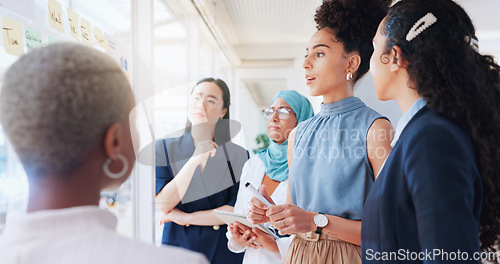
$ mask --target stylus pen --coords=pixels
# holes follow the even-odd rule
[[[245,188],[247,188],[253,195],[254,196],[269,207],[273,206],[272,205],[267,199],[265,199],[263,195],[256,190],[250,182],[248,182],[245,184]]]

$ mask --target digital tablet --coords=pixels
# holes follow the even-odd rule
[[[223,211],[219,210],[213,210],[214,215],[216,216],[227,224],[231,224],[237,221],[238,222],[250,228],[256,227],[273,237],[274,239],[278,239],[279,237],[270,230],[262,225],[260,224],[253,224],[247,219],[245,215],[232,212]]]

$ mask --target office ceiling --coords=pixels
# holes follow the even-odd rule
[[[293,67],[294,61],[303,57],[306,45],[310,37],[315,31],[315,23],[313,19],[316,8],[321,4],[322,0],[193,0],[204,17],[217,33],[217,37],[223,39],[220,43],[225,43],[226,53],[235,56],[238,68]],[[500,14],[500,0],[456,0],[468,13],[476,27],[481,52],[491,54],[500,59]],[[253,80],[245,82],[251,92],[263,95],[273,93],[263,90],[275,86],[275,91],[281,89],[286,89],[285,82],[281,82],[282,85],[270,84],[270,80]],[[270,98],[262,96],[260,103],[267,103]]]
[[[217,26],[236,52],[244,65],[246,61],[288,60],[302,57],[310,36],[315,32],[315,24],[313,17],[316,8],[321,4],[322,0],[196,0],[205,12],[216,21]],[[485,49],[500,55],[500,0],[456,0],[470,15],[477,29],[481,47],[481,41],[485,40]]]

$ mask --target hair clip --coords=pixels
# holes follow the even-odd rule
[[[472,37],[466,36],[465,39],[466,43],[467,43],[471,46],[474,51],[479,53],[479,45],[478,40],[474,37],[470,38]]]
[[[418,20],[409,31],[406,36],[406,40],[409,41],[413,40],[415,38],[423,31],[433,24],[437,22],[437,18],[431,13],[427,13],[427,14]]]

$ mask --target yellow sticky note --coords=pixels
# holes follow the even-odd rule
[[[89,45],[92,45],[91,34],[91,23],[82,17],[80,21],[80,25],[81,37],[82,42]]]
[[[13,20],[3,17],[3,27],[2,25],[3,42],[6,52],[13,55],[20,56],[24,54],[24,46],[22,26],[21,24]]]
[[[111,49],[101,30],[97,27],[94,27],[93,31],[94,35],[95,38],[98,44],[106,50],[111,50]]]
[[[75,39],[78,41],[80,40],[79,33],[79,26],[78,28],[79,23],[79,19],[80,15],[71,10],[72,9],[67,8],[68,17],[70,29],[70,32],[74,39]]]
[[[64,31],[62,19],[62,13],[61,4],[58,2],[54,0],[49,0],[48,3],[49,19],[49,23],[51,27],[63,33],[64,33]]]

